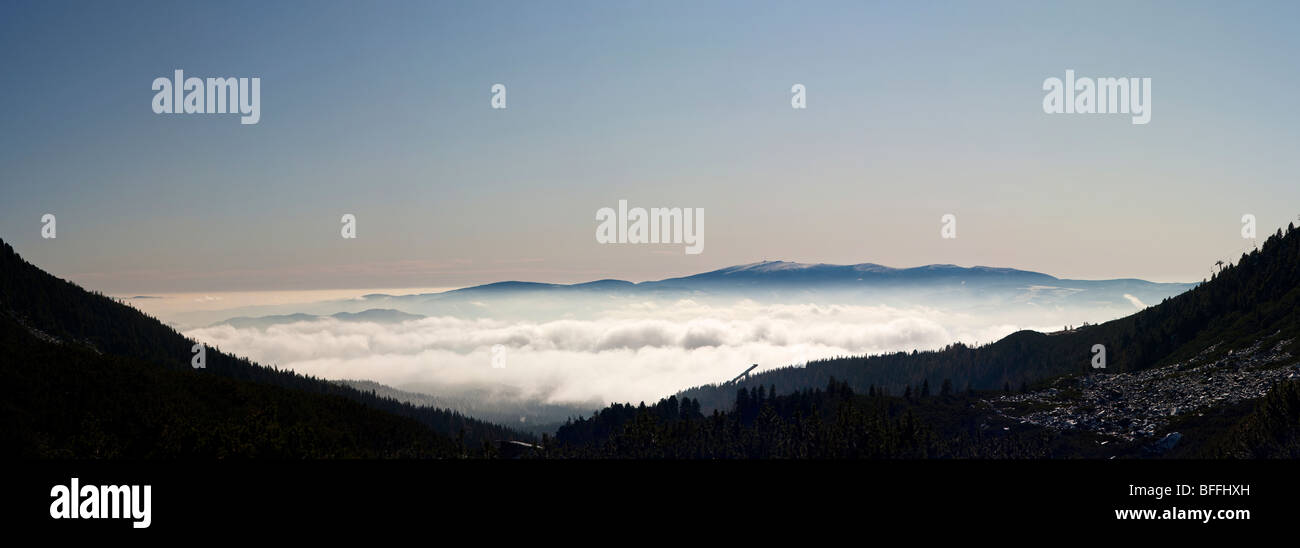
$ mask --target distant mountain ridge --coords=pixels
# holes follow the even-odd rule
[[[262,328],[272,325],[301,322],[314,321],[327,318],[348,322],[396,323],[405,321],[421,319],[426,316],[407,313],[391,309],[368,309],[357,313],[343,312],[327,315],[318,315],[301,313],[255,317],[238,316],[214,323],[210,326],[228,325],[237,328],[246,328],[251,327]]]
[[[230,311],[239,316],[218,320],[210,315],[196,326],[229,325],[238,328],[263,328],[278,324],[318,320],[329,316],[341,321],[393,323],[438,316],[545,321],[552,318],[597,319],[610,309],[657,300],[663,307],[686,299],[702,304],[724,306],[747,300],[759,304],[822,304],[937,308],[985,315],[1028,305],[1060,307],[1068,316],[1099,319],[1112,318],[1191,289],[1195,283],[1160,283],[1131,278],[1100,280],[1074,280],[1013,268],[937,264],[897,269],[873,263],[846,265],[764,261],[727,267],[691,275],[643,282],[609,279],[567,284],[523,281],[503,281],[439,292],[394,295],[375,293],[352,299],[314,303],[308,310],[279,306]]]
[[[774,260],[732,266],[686,276],[639,282],[611,279],[568,284],[520,281],[502,281],[435,293],[419,294],[426,297],[430,296],[488,292],[541,290],[638,290],[708,286],[719,283],[734,284],[824,284],[831,283],[864,284],[879,283],[901,284],[926,282],[978,280],[1008,283],[1053,283],[1088,284],[1125,283],[1188,289],[1195,284],[1154,282],[1131,278],[1099,280],[1080,280],[1064,279],[1042,273],[1011,268],[981,266],[965,267],[949,264],[934,264],[915,267],[897,268],[871,263],[845,265],[822,263],[813,264]],[[365,298],[396,297],[384,294],[369,294]]]
[[[841,279],[866,280],[863,276],[881,277],[954,276],[1003,276],[1044,281],[1058,281],[1056,277],[1036,272],[1015,269],[980,266],[966,267],[950,264],[933,264],[907,268],[896,268],[873,263],[863,263],[847,265],[820,263],[813,264],[782,261],[763,261],[754,263],[733,266],[689,276],[648,283],[659,283],[686,280],[752,278],[790,278],[801,277],[805,279]]]
[[[934,306],[965,305],[986,307],[1017,303],[1084,308],[1107,307],[1109,317],[1120,311],[1132,310],[1136,303],[1153,303],[1193,288],[1195,283],[1161,283],[1129,278],[1102,280],[1069,280],[1033,271],[983,266],[967,267],[939,264],[899,269],[872,263],[841,265],[765,261],[723,268],[687,276],[640,282],[606,279],[570,284],[517,281],[503,281],[441,292],[404,295],[373,294],[340,305],[355,310],[366,308],[389,308],[429,316],[532,316],[536,318],[587,312],[621,302],[616,299],[714,300],[731,302],[747,299],[762,303],[819,303],[906,306]],[[597,298],[583,301],[574,297]],[[569,309],[576,303],[580,310]]]

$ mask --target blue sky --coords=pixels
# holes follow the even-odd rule
[[[1251,244],[1240,237],[1240,216],[1254,213],[1262,236],[1300,215],[1300,108],[1296,104],[1299,7],[1293,3],[785,2],[565,2],[441,2],[5,3],[0,9],[0,47],[5,53],[0,118],[0,237],[45,270],[106,292],[452,286],[512,279],[565,282],[604,278],[655,279],[765,259],[906,266],[935,263],[1016,267],[1076,278],[1139,277],[1163,281],[1199,280],[1215,260],[1236,257]],[[642,207],[701,207],[707,209],[705,253],[686,256],[679,246],[599,245],[595,240],[594,212],[621,199]],[[1152,77],[1152,123],[1138,127],[1121,115],[1044,115],[1042,81],[1068,69],[1084,76]],[[231,116],[153,114],[152,81],[179,68],[194,77],[261,77],[261,122],[247,127]],[[939,218],[947,212],[958,215],[958,239],[939,239]],[[341,214],[358,215],[358,239],[339,238]],[[489,108],[493,83],[507,84],[509,109]],[[790,85],[808,86],[808,109],[790,109]],[[39,237],[43,213],[58,215],[58,239]]]

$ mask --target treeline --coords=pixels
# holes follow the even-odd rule
[[[1250,458],[1293,459],[1300,458],[1300,381],[1279,382],[1262,398],[1255,403],[1252,411],[1215,440],[1200,456],[1214,458]]]
[[[16,321],[4,327],[38,331],[65,343],[82,346],[95,353],[136,360],[167,370],[186,373],[186,377],[208,376],[249,382],[315,394],[345,398],[377,410],[412,419],[445,437],[463,440],[465,446],[473,450],[505,439],[534,440],[532,435],[471,418],[451,410],[415,406],[313,377],[259,365],[213,348],[207,349],[205,369],[196,371],[191,368],[193,342],[159,321],[133,308],[97,293],[88,292],[76,285],[53,276],[26,262],[6,243],[0,241],[0,312]],[[24,363],[25,367],[42,368],[42,363]]]
[[[547,440],[544,455],[553,458],[644,458],[699,459],[834,458],[1025,458],[1088,455],[1097,445],[1085,435],[1059,433],[1047,429],[991,419],[975,406],[976,396],[964,394],[890,396],[871,387],[867,394],[857,394],[847,383],[831,379],[824,389],[804,389],[778,396],[771,387],[739,388],[732,409],[701,414],[699,401],[674,396],[649,405],[616,404],[589,417],[570,421],[558,429],[554,440]]]
[[[650,405],[616,404],[589,417],[568,421],[535,457],[566,458],[713,459],[827,458],[831,459],[898,458],[1300,458],[1300,381],[1279,382],[1260,400],[1212,408],[1179,418],[1169,429],[1183,431],[1185,441],[1175,451],[1163,454],[1151,448],[1155,438],[1121,442],[1086,431],[1058,431],[995,415],[980,400],[994,394],[941,390],[934,394],[923,386],[896,397],[870,386],[866,395],[857,393],[846,383],[831,379],[825,389],[801,390],[780,396],[770,387],[738,388],[732,409],[700,413],[698,401],[674,396]]]
[[[1236,265],[1227,264],[1209,280],[1184,293],[1126,317],[1065,332],[1049,334],[1027,331],[1016,332],[994,343],[975,348],[958,343],[937,351],[895,353],[814,361],[805,367],[784,367],[757,374],[739,384],[752,390],[759,385],[774,385],[781,393],[823,386],[832,378],[840,379],[859,392],[873,385],[895,394],[924,383],[937,386],[947,378],[957,389],[994,390],[1030,386],[1060,375],[1090,371],[1093,345],[1102,344],[1106,349],[1106,373],[1133,371],[1184,360],[1215,345],[1219,354],[1264,339],[1266,345],[1300,336],[1300,232],[1292,225],[1268,238],[1261,248],[1242,256]],[[724,409],[731,405],[734,387],[710,385],[685,390],[680,395],[700,401],[704,410]]]

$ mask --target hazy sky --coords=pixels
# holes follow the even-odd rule
[[[1251,245],[1240,236],[1242,214],[1255,214],[1261,237],[1300,215],[1299,5],[1294,3],[1090,2],[655,2],[602,1],[95,3],[4,2],[0,7],[0,67],[0,237],[45,270],[109,293],[330,288],[456,286],[510,279],[565,282],[604,278],[655,279],[766,259],[907,266],[935,263],[1016,267],[1076,278],[1138,277],[1162,281],[1199,281],[1217,259],[1234,258]],[[595,212],[623,198],[633,206],[705,208],[705,252],[687,256],[681,246],[602,245],[595,242]],[[261,123],[241,126],[236,115],[155,115],[151,82],[177,69],[195,77],[261,77]],[[1046,115],[1042,109],[1044,78],[1063,77],[1067,68],[1085,77],[1152,77],[1152,118],[1148,125],[1132,125],[1126,115]],[[940,239],[940,216],[957,214],[958,238]],[[358,239],[340,238],[340,216],[357,215]],[[490,87],[506,84],[508,109],[492,110]],[[39,237],[44,213],[57,214],[58,238]],[[792,110],[790,87],[806,85],[808,109]]]

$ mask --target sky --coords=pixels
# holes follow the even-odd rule
[[[1241,236],[1241,216],[1254,214],[1263,237],[1300,215],[1300,108],[1297,103],[1300,5],[1287,2],[767,2],[479,1],[475,2],[128,2],[4,2],[0,7],[0,67],[0,237],[44,270],[110,294],[466,286],[503,280],[562,282],[659,279],[763,260],[914,266],[935,263],[1022,268],[1068,278],[1135,278],[1187,282],[1206,278],[1214,261],[1234,259],[1254,244]],[[1044,114],[1042,82],[1069,69],[1081,76],[1152,78],[1152,121],[1135,126],[1126,115]],[[237,116],[155,114],[151,83],[180,69],[197,77],[260,77],[260,122],[242,126]],[[623,200],[640,207],[704,208],[704,252],[687,255],[681,245],[599,244],[594,214]],[[807,109],[790,108],[793,84],[806,86]],[[341,238],[340,217],[355,214],[357,238]],[[507,87],[507,109],[492,109],[491,86]],[[957,217],[957,238],[939,237],[944,214]],[[57,215],[57,238],[40,237],[45,213]]]

